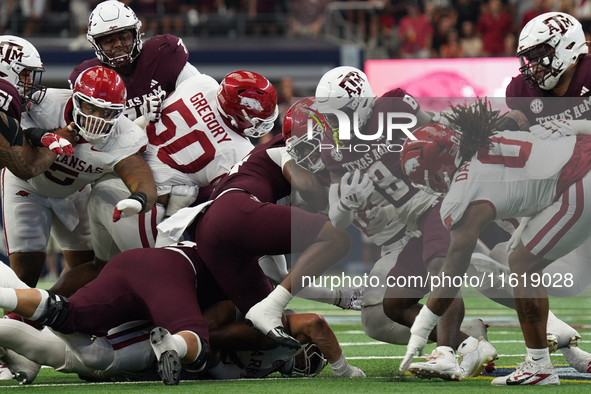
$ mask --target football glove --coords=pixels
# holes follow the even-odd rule
[[[366,200],[374,192],[374,186],[367,173],[361,177],[361,172],[356,169],[351,177],[351,173],[348,172],[342,177],[340,187],[341,194],[340,201],[340,205],[347,210],[356,210],[365,204]],[[352,181],[349,183],[349,178]]]
[[[540,124],[534,125],[529,128],[531,134],[541,139],[548,139],[546,138],[555,139],[564,136],[568,136],[574,134],[571,125],[567,121],[561,120],[553,120]]]
[[[45,133],[41,139],[42,145],[50,149],[54,153],[59,156],[64,155],[70,157],[74,153],[74,149],[71,143],[67,139],[60,136],[54,133]]]
[[[149,123],[154,122],[159,120],[161,116],[162,104],[162,99],[161,95],[157,95],[153,96],[150,96],[145,99],[141,107],[141,113]]]
[[[129,198],[119,201],[115,208],[113,216],[113,222],[118,222],[121,218],[131,216],[137,214],[141,212],[145,209],[147,202],[147,197],[145,193],[141,192],[134,192]]]

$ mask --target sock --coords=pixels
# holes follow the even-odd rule
[[[347,361],[343,353],[341,353],[341,355],[335,362],[331,363],[331,367],[335,376],[343,376],[348,370],[350,366]]]
[[[425,304],[421,309],[414,322],[411,328],[411,334],[419,336],[423,338],[428,338],[431,332],[437,323],[440,317],[432,312]]]
[[[10,312],[14,310],[17,306],[18,302],[18,298],[14,289],[10,288],[0,288],[0,308]]]
[[[538,349],[533,349],[527,348],[527,354],[530,358],[535,364],[542,365],[551,364],[550,356],[548,348]]]
[[[267,300],[282,310],[284,310],[293,297],[293,295],[286,289],[280,285],[279,285],[268,295]]]
[[[340,300],[339,294],[339,290],[332,290],[328,288],[324,287],[304,287],[299,293],[298,291],[297,297],[333,305],[337,305]]]
[[[185,339],[179,335],[173,333],[172,337],[175,343],[176,347],[176,351],[178,355],[181,359],[187,354],[187,350],[188,348]]]
[[[33,314],[29,319],[34,321],[38,319],[46,312],[47,308],[47,300],[49,297],[49,295],[47,291],[42,289],[35,289],[40,292],[41,296],[41,301],[37,307],[37,308]]]

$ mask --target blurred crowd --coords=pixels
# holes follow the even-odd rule
[[[559,11],[568,13],[579,19],[588,33],[591,26],[591,0],[344,0],[340,1],[330,0],[124,0],[141,18],[146,37],[167,33],[182,36],[218,36],[222,37],[261,36],[307,37],[356,44],[366,49],[379,48],[390,58],[474,57],[483,56],[514,56],[518,32],[531,18],[548,11]],[[56,35],[79,38],[71,44],[71,49],[84,49],[87,45],[84,35],[90,10],[97,4],[98,0],[0,0],[0,32],[25,36]]]

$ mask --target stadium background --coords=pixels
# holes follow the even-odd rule
[[[335,66],[346,65],[358,67],[365,70],[377,95],[393,87],[403,87],[416,97],[502,97],[510,78],[518,74],[518,60],[514,57],[516,37],[526,18],[548,10],[561,10],[578,16],[588,35],[591,6],[586,1],[492,0],[373,1],[283,0],[134,0],[129,4],[143,21],[146,37],[167,32],[182,37],[190,55],[189,61],[201,71],[219,81],[229,72],[245,68],[263,74],[274,83],[286,110],[291,98],[313,94],[317,82],[324,73]],[[98,2],[85,0],[32,0],[45,5],[44,13],[26,16],[25,0],[0,0],[0,28],[4,33],[24,36],[36,46],[46,67],[44,82],[48,87],[67,87],[67,77],[76,65],[95,56],[84,36],[86,25],[75,20],[80,8],[92,9]],[[337,385],[324,382],[263,384],[250,382],[239,386],[224,383],[212,386],[199,386],[200,391],[218,392],[225,389],[236,389],[240,392],[334,390],[338,387],[341,392],[392,391],[392,381],[398,381],[397,365],[404,351],[403,347],[376,343],[362,333],[358,313],[298,300],[291,306],[298,309],[315,311],[327,317],[352,364],[363,368],[370,377],[362,390],[353,382]],[[482,317],[493,325],[491,332],[492,342],[504,357],[498,365],[510,367],[521,360],[525,350],[515,313],[472,295],[467,301],[467,317]],[[503,31],[480,33],[497,35],[503,43],[501,52],[487,53],[482,49],[484,36],[471,36],[465,26],[471,24],[475,28],[499,3],[510,18],[511,25]],[[570,300],[552,300],[556,315],[579,328],[583,338],[580,346],[589,352],[589,303],[587,297]],[[432,43],[410,54],[405,47],[413,36],[405,31],[403,20],[416,5],[433,31]],[[351,254],[340,266],[353,274],[370,271],[361,261],[376,261],[376,250],[367,249],[353,229],[356,241]],[[44,370],[36,382],[44,392],[64,391],[63,385],[52,390],[49,385],[73,384],[76,391],[111,391],[112,387],[82,389],[76,376],[66,376]],[[411,383],[403,388],[414,392],[438,389],[471,392],[488,389],[488,381],[470,380],[454,387],[428,381]],[[294,21],[318,23],[322,28],[293,29]],[[567,371],[562,378],[567,391],[580,391],[582,386],[563,380],[571,371]],[[139,386],[128,391],[163,390],[160,384]],[[175,28],[165,29],[165,20],[177,18],[183,23]],[[552,358],[558,366],[565,360],[558,354]],[[330,370],[325,370],[320,377],[331,377]],[[1,386],[14,387],[13,382],[1,382]],[[480,48],[480,52],[468,53],[470,47]],[[570,377],[578,381],[585,377],[575,374]],[[294,82],[290,95],[289,79]],[[457,44],[467,47],[459,51]]]

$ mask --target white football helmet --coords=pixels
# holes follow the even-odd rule
[[[376,98],[369,83],[366,75],[360,70],[356,68],[347,66],[341,66],[333,69],[324,74],[317,87],[315,94],[318,111],[322,114],[333,131],[338,129],[338,120],[336,116],[326,110],[339,110],[345,113],[351,121],[354,119],[354,114],[357,114],[358,122],[358,130],[360,131],[370,118],[372,113]]]
[[[124,4],[116,0],[107,0],[97,5],[90,15],[88,27],[87,38],[94,48],[98,59],[102,62],[116,68],[129,65],[139,56],[142,48],[142,44],[140,31],[141,27],[141,22],[131,8]],[[127,50],[127,54],[125,55],[112,58],[107,55],[100,45],[100,38],[120,31],[131,30],[133,37],[133,43]]]
[[[22,38],[10,35],[0,35],[0,78],[5,79],[16,87],[24,103],[31,102],[40,103],[45,95],[46,87],[41,85],[42,75],[45,69],[41,61],[39,53],[31,43]],[[22,71],[28,71],[30,75],[25,75],[26,73],[21,76]]]
[[[560,78],[569,66],[576,63],[580,56],[589,52],[581,23],[575,18],[565,13],[557,12],[549,12],[538,16],[527,23],[520,33],[517,54],[521,64],[520,71],[526,81],[532,86],[538,86],[545,90],[553,89],[557,84]]]

